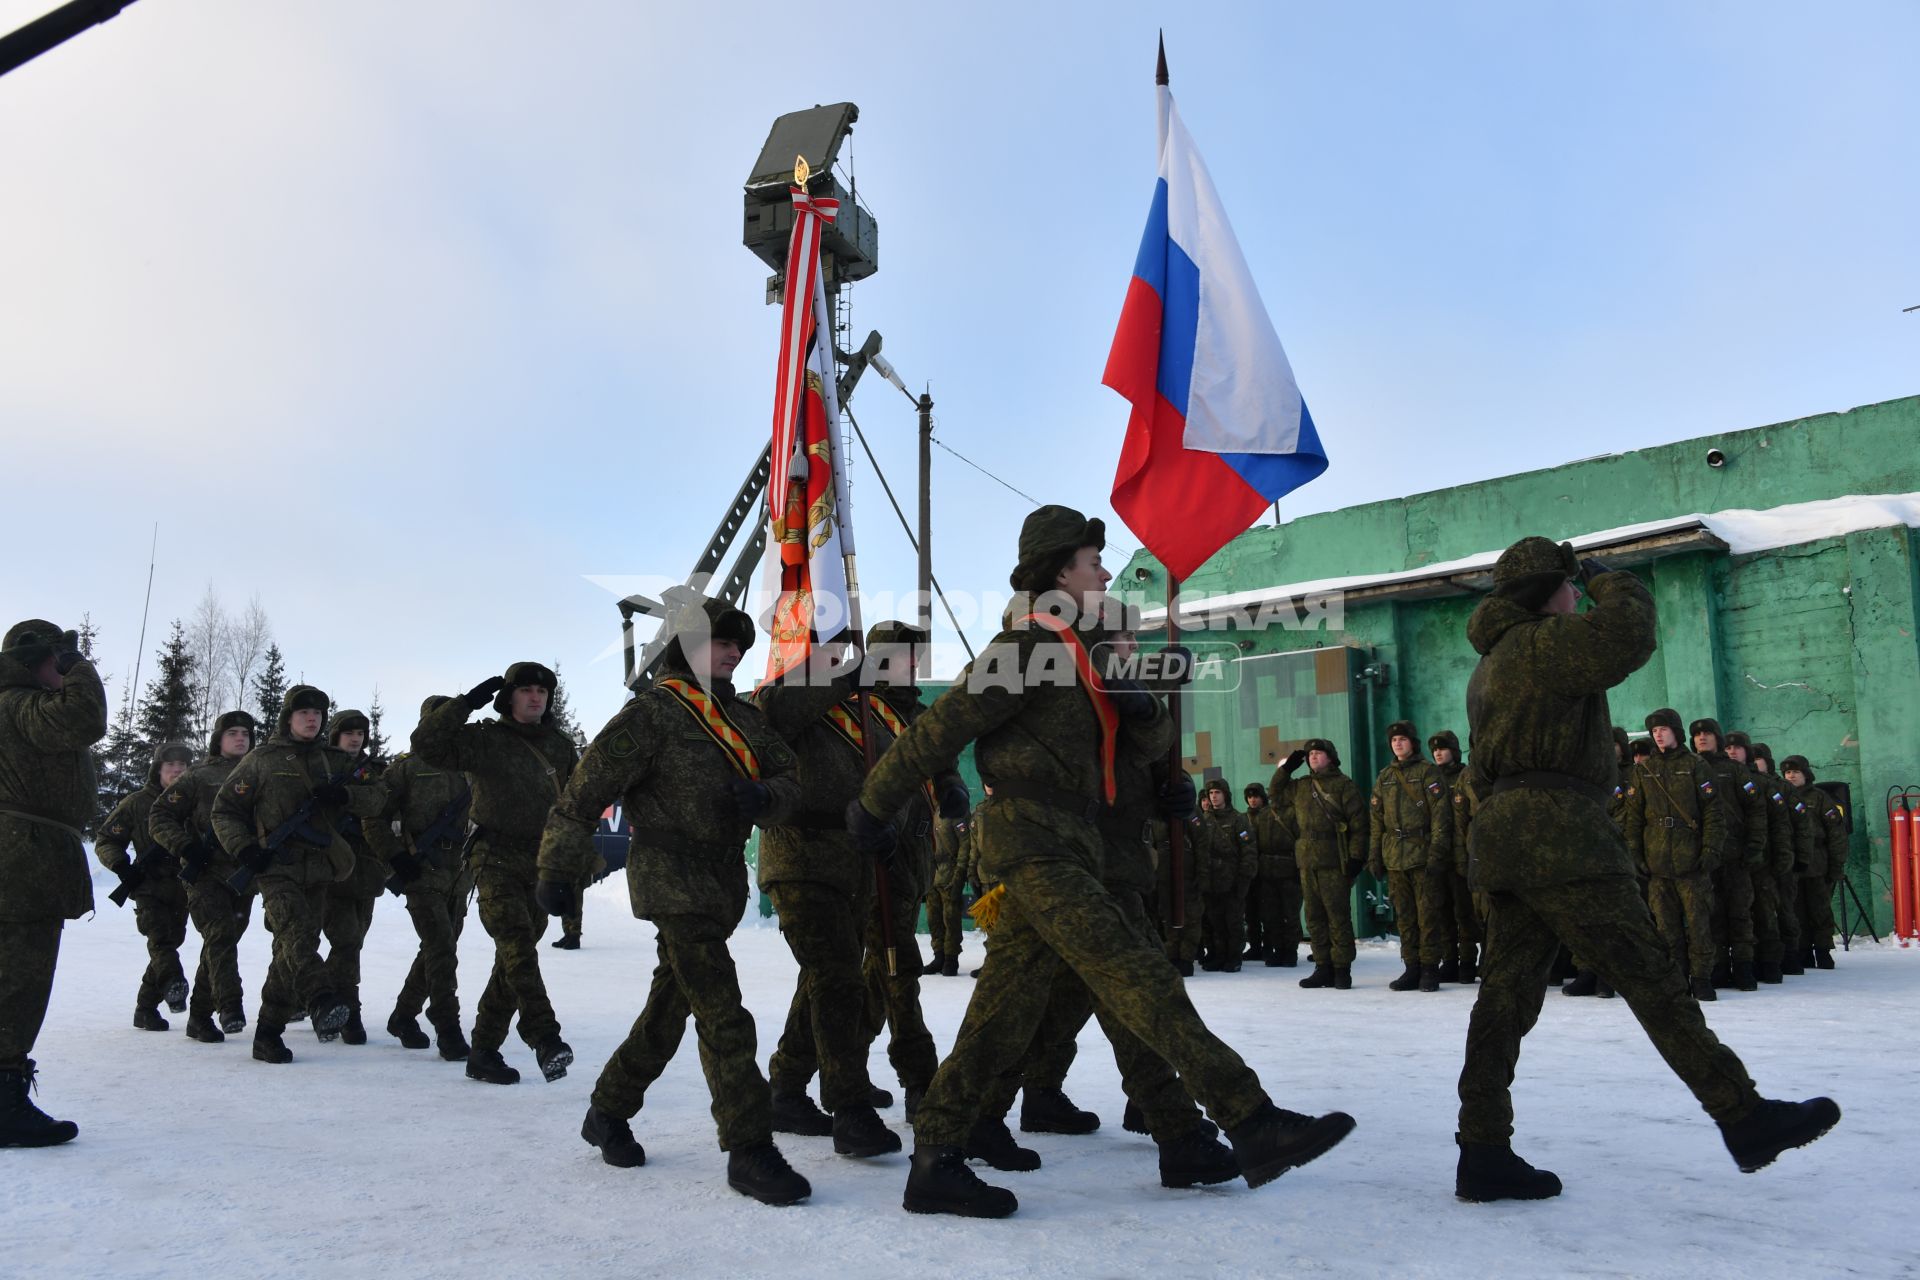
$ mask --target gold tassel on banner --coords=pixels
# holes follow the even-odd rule
[[[969,913],[978,928],[984,931],[991,932],[997,925],[1000,915],[1002,903],[1006,892],[1004,884],[997,884],[973,903]]]

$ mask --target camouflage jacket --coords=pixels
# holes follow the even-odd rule
[[[606,807],[621,800],[631,828],[626,872],[632,910],[637,917],[698,916],[730,929],[739,920],[749,894],[744,848],[755,822],[739,814],[728,785],[744,776],[733,759],[674,694],[658,683],[630,700],[592,741],[548,819],[539,847],[539,878],[576,882],[593,863],[593,836]],[[710,691],[713,702],[748,746],[770,798],[769,809],[757,819],[762,828],[781,822],[802,803],[795,756],[753,703],[740,699],[727,682],[715,681]],[[690,678],[670,668],[663,675]]]
[[[1768,843],[1766,800],[1756,776],[1749,767],[1721,751],[1700,756],[1714,777],[1715,787],[1723,805],[1727,825],[1725,866],[1741,864],[1755,871],[1767,866]]]
[[[1625,834],[1630,851],[1652,876],[1685,877],[1719,869],[1728,846],[1726,807],[1709,767],[1684,746],[1657,752],[1636,768],[1634,787],[1627,803]]]
[[[966,745],[973,742],[979,775],[988,786],[1001,779],[1053,793],[1061,804],[1001,794],[982,801],[974,825],[982,881],[997,882],[1009,867],[1032,859],[1073,858],[1097,875],[1102,867],[1104,838],[1091,813],[1104,796],[1101,760],[1101,727],[1091,700],[1079,682],[1069,642],[1037,626],[1008,626],[968,665],[950,688],[910,726],[879,761],[860,793],[861,804],[873,815],[897,813],[922,781],[952,769]]]
[[[142,877],[134,896],[185,907],[185,887],[178,878],[179,863],[150,833],[150,812],[161,793],[156,762],[145,785],[122,798],[95,834],[95,857],[103,867],[115,872],[137,860]]]
[[[423,716],[411,735],[411,752],[433,766],[464,773],[473,791],[470,815],[479,832],[474,839],[471,865],[477,874],[507,876],[527,884],[534,880],[536,856],[550,812],[575,769],[578,756],[568,736],[546,719],[529,727],[498,718],[467,724],[471,712],[464,695],[456,695]]]
[[[957,770],[950,770],[931,779],[929,785],[914,790],[899,818],[900,832],[895,863],[890,872],[890,886],[896,901],[922,899],[933,881],[934,830],[937,819],[937,797],[950,785],[965,785]],[[909,726],[927,711],[918,688],[911,685],[883,685],[876,686],[875,693]],[[883,744],[876,738],[876,747]]]
[[[1336,767],[1295,779],[1277,771],[1269,788],[1276,810],[1295,839],[1295,858],[1301,869],[1336,870],[1352,876],[1367,864],[1369,844],[1368,806],[1355,783]]]
[[[218,755],[217,750],[213,757],[196,764],[157,798],[150,811],[147,825],[154,838],[180,859],[196,844],[205,849],[206,861],[200,877],[210,882],[224,882],[238,870],[238,862],[222,848],[213,830],[212,809],[217,794],[239,761]]]
[[[1258,853],[1250,822],[1239,810],[1230,807],[1216,810],[1201,809],[1198,833],[1199,851],[1204,860],[1203,891],[1210,896],[1244,896],[1258,872]]]
[[[379,897],[393,873],[386,856],[387,845],[376,842],[372,835],[373,828],[383,825],[384,821],[378,814],[363,820],[360,816],[350,814],[341,821],[339,829],[354,855],[354,868],[347,880],[336,884],[334,891],[339,896],[365,899]],[[365,766],[380,783],[384,794],[385,770],[361,751],[352,758],[355,767]]]
[[[1627,799],[1633,789],[1633,767],[1631,763],[1618,766],[1617,777],[1607,807],[1609,819],[1624,833],[1625,825],[1625,814]]]
[[[1452,855],[1455,873],[1464,877],[1469,874],[1469,838],[1474,817],[1480,802],[1474,783],[1472,770],[1463,767],[1453,781],[1451,802],[1453,815]]]
[[[83,659],[71,668],[60,691],[45,690],[21,662],[0,655],[0,921],[74,920],[93,910],[94,901],[81,832],[97,811],[97,781],[90,746],[105,736],[107,723],[106,694],[93,664]]]
[[[1776,876],[1792,874],[1797,860],[1798,828],[1795,811],[1796,801],[1789,797],[1787,787],[1773,776],[1754,770],[1753,777],[1761,792],[1767,812],[1768,851],[1767,870]]]
[[[1646,587],[1630,573],[1613,572],[1596,575],[1589,590],[1594,606],[1581,614],[1540,614],[1498,594],[1482,600],[1468,620],[1468,639],[1481,658],[1470,680],[1467,693],[1475,805],[1468,851],[1470,885],[1487,892],[1547,885],[1594,876],[1631,874],[1631,863],[1621,833],[1607,820],[1605,800],[1617,781],[1616,753],[1606,691],[1649,660],[1656,643],[1655,609]],[[1557,774],[1572,780],[1572,789],[1520,786],[1493,793],[1497,780],[1533,772]]]
[[[1278,878],[1290,880],[1298,877],[1298,868],[1295,860],[1293,835],[1277,810],[1269,804],[1250,811],[1248,816],[1258,855],[1259,869],[1257,879],[1264,880]]]
[[[1388,765],[1378,773],[1371,800],[1371,845],[1376,877],[1381,870],[1407,872],[1422,869],[1431,861],[1444,862],[1451,850],[1451,817],[1446,779],[1434,765],[1417,755]]]
[[[1159,794],[1168,776],[1168,760],[1174,741],[1171,717],[1162,715],[1149,722],[1125,722],[1120,729],[1116,757],[1116,801],[1111,814],[1100,821],[1104,840],[1101,880],[1108,890],[1153,893],[1159,856],[1154,845],[1155,820],[1162,810]]]
[[[366,840],[388,866],[396,855],[407,853],[420,861],[419,874],[404,886],[404,893],[447,894],[463,872],[462,851],[470,823],[464,820],[451,824],[430,848],[421,848],[418,842],[457,798],[470,792],[466,778],[456,771],[435,766],[408,751],[397,756],[381,776],[387,796],[378,815],[363,824]]]
[[[1801,877],[1834,881],[1843,873],[1848,853],[1848,840],[1844,816],[1837,801],[1822,788],[1812,783],[1798,789],[1798,799],[1805,805],[1806,847],[1808,852],[1804,865],[1796,864],[1796,870]]]
[[[235,855],[259,843],[312,797],[315,789],[332,777],[349,773],[354,767],[353,757],[326,744],[323,736],[307,742],[296,741],[287,729],[289,713],[283,709],[272,736],[232,767],[211,806],[211,825],[222,847]],[[314,805],[311,814],[311,828],[332,837],[324,845],[295,834],[285,841],[258,880],[279,879],[306,886],[338,883],[353,875],[354,854],[338,828],[349,815],[365,818],[377,813],[384,801],[384,788],[370,776],[347,779],[347,803]]]

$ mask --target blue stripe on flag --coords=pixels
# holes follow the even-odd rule
[[[1319,476],[1327,469],[1328,463],[1306,404],[1302,402],[1296,451],[1284,454],[1233,453],[1219,455],[1251,487],[1269,501],[1275,501]]]
[[[1168,185],[1163,177],[1157,182],[1147,224],[1142,237],[1133,274],[1145,283],[1159,296],[1165,298],[1166,253],[1169,242],[1168,231]]]
[[[1164,287],[1160,291],[1163,302],[1163,316],[1156,384],[1161,397],[1184,417],[1188,414],[1191,386],[1196,352],[1200,297],[1200,271],[1182,247],[1170,239],[1166,242]]]

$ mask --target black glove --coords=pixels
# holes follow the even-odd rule
[[[770,809],[772,801],[771,793],[765,784],[755,780],[736,778],[727,783],[733,810],[739,816],[751,821],[759,818]]]
[[[136,893],[147,877],[145,870],[132,861],[116,869],[115,873],[122,887],[129,893]]]
[[[849,834],[857,851],[890,864],[897,841],[898,833],[894,825],[869,813],[856,798],[849,802],[846,812],[846,823]]]
[[[969,791],[964,782],[954,781],[941,790],[938,800],[939,817],[952,821],[959,822],[967,817],[971,809],[971,799]]]
[[[182,867],[180,877],[183,882],[189,884],[196,882],[210,860],[212,852],[203,843],[196,841],[181,854]]]
[[[1304,762],[1307,754],[1304,749],[1295,749],[1286,756],[1281,765],[1280,771],[1283,776],[1291,776]]]
[[[1158,700],[1137,681],[1125,680],[1111,680],[1106,682],[1106,689],[1121,717],[1132,720],[1149,721],[1155,718],[1159,709]]]
[[[317,803],[328,805],[340,805],[346,803],[349,797],[348,789],[344,782],[335,781],[330,779],[316,787],[312,794]]]
[[[574,884],[544,878],[537,881],[535,892],[535,899],[538,906],[549,915],[559,917],[570,913],[576,905],[577,897]]]
[[[409,884],[418,877],[421,871],[421,861],[415,855],[405,852],[394,855],[390,861],[393,874],[386,886],[397,895]]]
[[[469,709],[477,710],[489,704],[506,683],[504,677],[496,675],[489,677],[472,688],[466,695],[466,702]]]
[[[1599,575],[1613,571],[1609,566],[1596,558],[1588,558],[1580,561],[1580,584],[1584,590],[1590,588],[1593,579]]]
[[[268,864],[272,855],[258,845],[250,844],[234,853],[236,861],[241,865],[251,869],[256,873]]]
[[[1197,790],[1191,776],[1183,774],[1169,780],[1160,790],[1159,795],[1163,815],[1170,821],[1180,821],[1192,818],[1197,811]]]

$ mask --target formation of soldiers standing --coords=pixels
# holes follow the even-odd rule
[[[882,622],[855,673],[813,667],[741,697],[732,677],[756,633],[750,617],[722,601],[679,599],[669,619],[659,679],[620,709],[583,753],[553,723],[554,673],[537,663],[517,663],[460,695],[427,699],[411,751],[382,771],[363,752],[367,721],[308,685],[290,689],[265,741],[234,711],[216,721],[204,758],[175,743],[156,751],[149,781],[112,813],[95,849],[120,880],[150,951],[136,999],[137,1026],[164,1028],[157,1004],[187,1013],[193,1039],[214,1043],[247,1027],[235,950],[257,895],[273,935],[272,958],[258,998],[253,1056],[289,1064],[288,1025],[304,1017],[319,1039],[364,1043],[358,958],[375,902],[384,889],[405,897],[419,950],[386,1028],[406,1046],[463,1062],[469,1079],[509,1086],[520,1079],[501,1052],[512,1028],[549,1083],[567,1075],[572,1052],[539,970],[549,917],[575,916],[597,861],[592,839],[603,811],[622,804],[632,829],[626,870],[632,912],[656,927],[657,967],[632,1029],[595,1080],[580,1132],[608,1165],[637,1169],[647,1161],[632,1126],[692,1020],[730,1186],[768,1204],[795,1204],[812,1188],[782,1156],[774,1133],[831,1137],[836,1153],[871,1160],[901,1150],[877,1109],[892,1103],[866,1071],[870,1046],[885,1032],[915,1136],[902,1205],[910,1211],[1003,1218],[1018,1206],[970,1167],[1031,1171],[1041,1165],[1005,1123],[1016,1094],[1026,1130],[1082,1133],[1098,1125],[1059,1086],[1090,1019],[1111,1043],[1127,1099],[1126,1127],[1153,1140],[1163,1185],[1261,1184],[1327,1153],[1355,1127],[1344,1112],[1314,1116],[1278,1107],[1247,1063],[1206,1026],[1183,985],[1202,942],[1208,968],[1238,968],[1251,925],[1269,964],[1296,963],[1303,909],[1312,935],[1314,971],[1301,985],[1345,989],[1354,960],[1346,899],[1364,865],[1389,881],[1407,972],[1394,985],[1432,990],[1447,965],[1484,977],[1468,1034],[1455,1193],[1466,1199],[1541,1198],[1560,1184],[1507,1146],[1518,1044],[1536,1019],[1554,952],[1563,941],[1621,992],[1747,1172],[1838,1121],[1838,1107],[1764,1100],[1704,1022],[1630,870],[1629,845],[1648,871],[1661,921],[1711,939],[1707,877],[1752,845],[1772,808],[1754,808],[1747,845],[1728,844],[1721,789],[1686,756],[1691,809],[1653,809],[1646,798],[1665,753],[1620,785],[1603,692],[1652,653],[1652,602],[1633,576],[1574,561],[1570,550],[1525,538],[1503,556],[1468,637],[1483,657],[1467,699],[1475,749],[1472,776],[1460,773],[1458,741],[1432,738],[1434,764],[1419,755],[1410,724],[1393,725],[1394,760],[1367,805],[1328,741],[1290,752],[1267,789],[1210,784],[1203,809],[1191,778],[1172,767],[1173,723],[1158,693],[1125,676],[1136,627],[1105,594],[1104,528],[1080,513],[1049,505],[1023,524],[1011,582],[1017,601],[969,671],[929,707],[912,681],[923,632]],[[73,1138],[28,1099],[63,924],[93,907],[80,830],[94,793],[90,748],[106,731],[106,697],[73,632],[28,621],[0,642],[0,1146],[48,1146]],[[799,971],[786,1024],[764,1075],[728,943],[742,916],[749,880],[744,846],[760,830],[759,887],[772,897]],[[919,979],[958,971],[957,884],[986,887],[972,913],[992,931],[966,1015],[943,1059],[920,1016]],[[462,1035],[455,954],[469,895],[494,946],[470,1041]],[[935,886],[945,904],[924,967],[912,932],[919,902]],[[1164,850],[1178,831],[1190,846],[1188,881],[1171,885]],[[972,745],[986,795],[977,807],[954,769]],[[177,955],[189,918],[203,938],[193,982]],[[1742,963],[1737,889],[1725,895],[1731,965]],[[1699,826],[1701,857],[1680,859],[1675,831]],[[1198,910],[1199,926],[1167,928],[1178,895]],[[1805,792],[1758,797],[1792,815],[1806,811]]]

